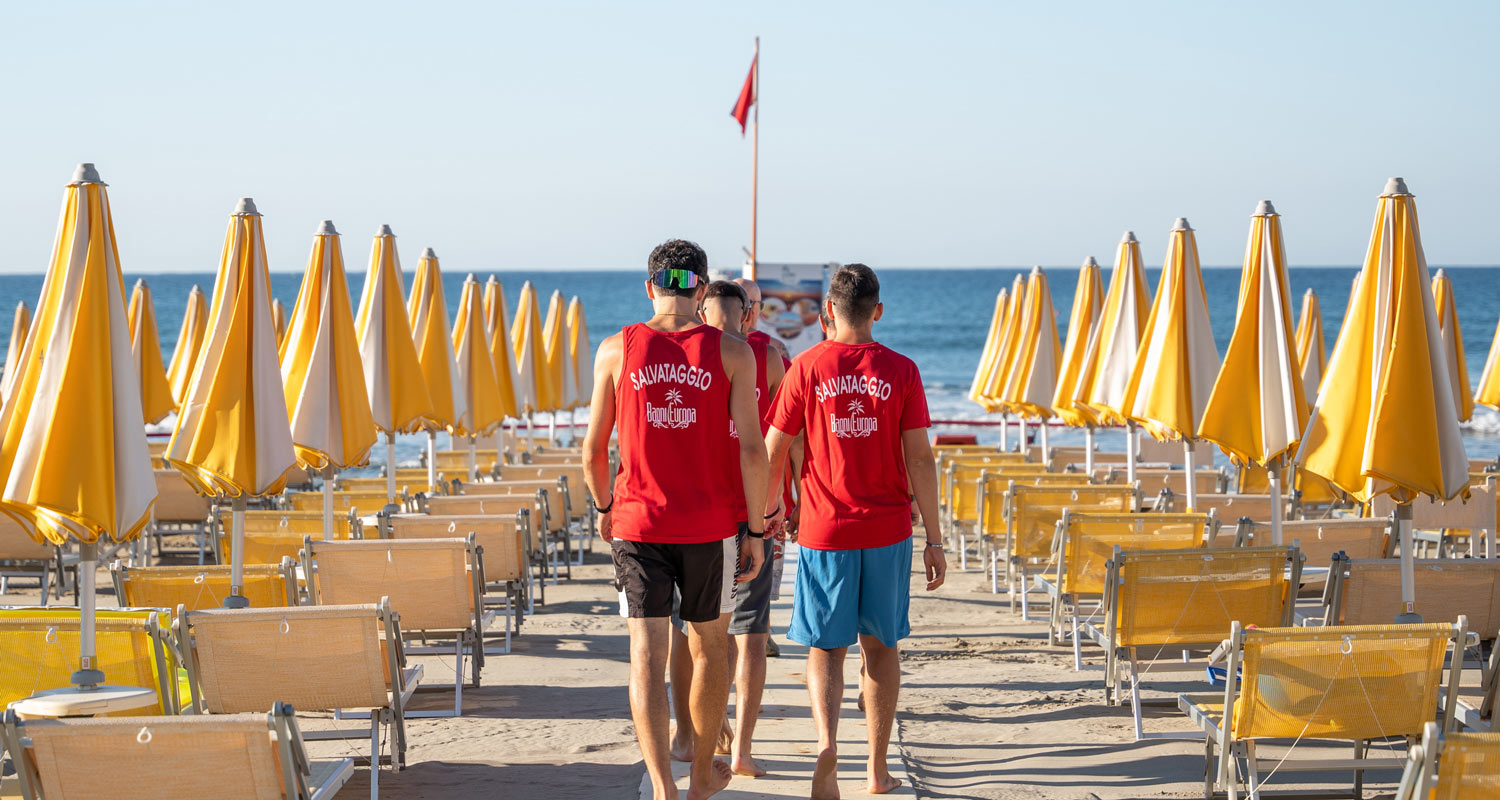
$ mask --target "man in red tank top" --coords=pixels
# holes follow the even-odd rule
[[[849,646],[859,641],[865,664],[861,693],[865,701],[869,747],[866,790],[873,794],[889,793],[901,784],[890,775],[886,761],[901,676],[897,642],[911,633],[908,614],[912,552],[909,484],[914,490],[926,537],[923,556],[928,591],[941,586],[946,569],[937,517],[937,472],[926,431],[930,423],[921,377],[914,362],[875,341],[871,329],[883,312],[876,275],[862,263],[842,266],[831,279],[824,310],[834,321],[832,338],[799,355],[786,375],[774,406],[768,441],[773,481],[779,480],[793,437],[805,433],[798,567],[790,638],[809,647],[807,676],[820,750],[812,781],[812,799],[837,798],[837,727],[844,688],[844,660]],[[774,524],[777,500],[767,502]]]
[[[597,507],[601,538],[611,543],[617,586],[625,596],[631,645],[630,702],[636,734],[657,800],[674,800],[679,796],[670,771],[666,671],[674,590],[680,597],[680,615],[689,628],[689,642],[698,673],[689,699],[696,741],[712,742],[721,725],[728,696],[727,617],[722,614],[725,569],[724,540],[735,537],[740,509],[761,509],[765,504],[768,468],[755,400],[756,371],[753,353],[746,344],[700,322],[695,311],[707,288],[707,257],[700,247],[688,241],[672,240],[657,247],[649,256],[646,287],[655,315],[603,340],[597,350],[589,424],[584,443],[585,478],[592,498],[609,498]],[[724,788],[733,776],[728,764],[714,760],[713,747],[695,748],[687,800],[703,800]],[[763,518],[750,513],[737,582],[750,581],[762,567]],[[611,489],[608,448],[617,427],[620,467]],[[726,434],[732,420],[740,431],[739,447],[729,447]]]

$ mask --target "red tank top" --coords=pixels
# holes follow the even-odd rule
[[[736,533],[736,502],[743,508],[743,489],[738,480],[738,449],[727,442],[723,432],[729,428],[729,382],[721,361],[721,331],[704,324],[679,332],[656,332],[642,323],[622,329],[623,356],[620,380],[616,390],[616,423],[619,437],[620,469],[615,486],[613,534],[621,539],[642,542],[690,544],[722,540]]]
[[[758,416],[761,422],[761,432],[763,436],[768,432],[770,423],[770,413],[772,402],[772,398],[770,394],[767,367],[767,358],[768,340],[763,333],[761,337],[747,337],[747,341],[754,355],[756,364],[756,395]]]

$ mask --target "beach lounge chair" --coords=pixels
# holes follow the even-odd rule
[[[263,609],[208,609],[191,612],[180,608],[174,625],[192,686],[196,712],[211,714],[235,714],[273,702],[284,702],[303,711],[370,711],[370,725],[307,732],[307,739],[366,739],[370,741],[371,798],[378,797],[379,764],[383,761],[398,770],[404,768],[406,747],[405,707],[423,676],[421,665],[407,666],[398,621],[385,597],[379,603]],[[382,729],[390,736],[390,756],[382,756]]]
[[[1463,658],[1451,657],[1445,686],[1444,663],[1449,652],[1462,653],[1467,623],[1461,617],[1456,623],[1251,629],[1237,621],[1229,628],[1225,689],[1221,692],[1179,695],[1178,706],[1205,732],[1205,797],[1215,797],[1215,787],[1234,799],[1243,791],[1256,800],[1264,794],[1263,783],[1282,771],[1353,771],[1353,797],[1361,796],[1364,771],[1375,769],[1402,769],[1406,758],[1367,758],[1370,741],[1420,736],[1438,711],[1440,694],[1451,698],[1458,685]],[[1292,758],[1298,745],[1328,740],[1352,743],[1353,759]],[[1266,740],[1291,740],[1291,751],[1281,760],[1257,758],[1257,745]],[[1452,712],[1443,715],[1442,730],[1451,730]]]
[[[1138,444],[1138,464],[1151,466],[1184,468],[1186,463],[1184,444],[1181,440],[1159,441],[1150,436],[1141,435]],[[1212,464],[1216,446],[1205,440],[1199,440],[1194,444],[1195,462],[1199,465]]]
[[[1421,742],[1408,748],[1408,760],[1394,800],[1488,800],[1500,795],[1500,733],[1444,733],[1436,722],[1427,722]]]
[[[565,554],[574,564],[582,565],[585,544],[591,551],[593,534],[596,528],[596,516],[593,510],[594,505],[587,489],[582,465],[507,465],[496,470],[496,481],[465,484],[463,491],[473,493],[523,493],[541,488],[549,491],[549,529],[559,537],[567,536],[563,542]],[[510,487],[502,489],[491,487]]]
[[[1085,623],[1082,633],[1105,650],[1105,700],[1112,705],[1121,702],[1121,679],[1127,679],[1137,740],[1146,738],[1142,728],[1140,676],[1148,671],[1201,671],[1202,664],[1192,665],[1185,656],[1194,651],[1209,651],[1221,642],[1231,623],[1238,622],[1247,626],[1276,627],[1291,625],[1302,560],[1294,547],[1261,547],[1230,550],[1202,549],[1124,552],[1117,547],[1106,569],[1103,624]]]
[[[466,447],[460,450],[437,451],[435,463],[439,472],[464,480],[469,479],[469,455]],[[493,449],[477,449],[475,455],[475,469],[480,476],[490,476],[499,465],[497,451]],[[424,451],[421,457],[423,465],[427,465],[427,455]]]
[[[334,510],[337,515],[371,516],[383,510],[388,503],[388,494],[382,488],[374,491],[336,491],[332,493]],[[322,491],[308,491],[306,492],[287,492],[280,497],[282,508],[297,511],[313,511],[322,512],[324,499]],[[411,496],[398,492],[396,504],[404,510],[410,510]]]
[[[454,708],[452,712],[413,712],[413,716],[460,716],[466,661],[472,668],[472,687],[478,687],[484,661],[483,636],[497,614],[483,606],[484,577],[481,556],[473,536],[463,538],[366,540],[334,542],[307,540],[302,556],[310,601],[314,606],[360,604],[389,600],[389,606],[399,617],[401,633],[408,638],[406,653],[422,655],[454,655]],[[453,636],[453,648],[411,646],[409,639],[419,635],[422,639]]]
[[[9,582],[15,578],[36,579],[40,586],[41,601],[45,605],[52,596],[60,597],[65,582],[65,570],[76,569],[76,557],[65,558],[63,550],[55,545],[38,543],[11,516],[0,514],[0,596],[9,591]]]
[[[530,516],[532,537],[529,543],[530,561],[539,571],[537,602],[545,605],[545,588],[549,571],[556,583],[558,559],[551,557],[556,543],[542,533],[552,526],[549,518],[553,507],[550,493],[543,489],[537,489],[530,495],[520,493],[447,496],[440,497],[418,496],[420,511],[435,516],[462,516],[485,515],[513,518],[518,511],[527,509]]]
[[[1187,475],[1185,470],[1178,470],[1154,468],[1138,468],[1135,474],[1144,495],[1149,497],[1158,495],[1164,489],[1178,495],[1185,495]],[[1220,494],[1226,490],[1228,482],[1227,474],[1220,468],[1198,468],[1196,472],[1196,490],[1199,495]],[[1128,477],[1128,470],[1123,465],[1114,465],[1096,469],[1096,481],[1105,484],[1124,484]]]
[[[326,538],[322,510],[311,511],[273,510],[246,510],[244,518],[244,564],[279,564],[284,557],[298,558],[304,537]],[[219,564],[229,564],[232,556],[232,513],[222,509],[216,517],[216,553]],[[359,517],[350,512],[335,513],[335,526],[331,537],[335,539],[363,538],[364,527]]]
[[[133,607],[176,609],[181,606],[191,611],[209,608],[221,608],[223,599],[230,593],[230,565],[206,565],[131,567],[117,560],[111,564],[111,573],[117,598],[122,605]],[[299,589],[294,560],[285,556],[279,564],[248,563],[243,566],[241,593],[255,608],[291,606],[298,604]]]
[[[1464,616],[1470,620],[1471,629],[1488,638],[1500,631],[1500,560],[1480,559],[1418,559],[1414,563],[1415,591],[1419,613],[1427,620],[1444,620]],[[1368,625],[1389,623],[1404,609],[1401,601],[1400,560],[1396,558],[1354,559],[1338,552],[1332,556],[1329,577],[1323,596],[1323,618],[1317,622],[1328,625]]]
[[[1078,512],[1135,513],[1140,507],[1140,491],[1136,486],[1032,486],[1010,480],[1003,498],[1006,529],[1003,541],[1011,610],[1015,609],[1018,594],[1024,619],[1030,619],[1027,595],[1031,589],[1026,571],[1032,562],[1049,557],[1056,526],[1065,510]],[[991,545],[989,555],[992,590],[997,590],[1000,550],[987,538]]]
[[[205,555],[210,546],[210,518],[213,512],[211,499],[198,494],[177,469],[155,469],[154,474],[158,497],[152,508],[152,519],[147,534],[154,545],[155,557],[176,556],[194,556],[199,564],[205,563]],[[163,543],[166,536],[191,535],[194,545],[189,548],[167,549]]]
[[[1390,557],[1395,544],[1392,521],[1388,519],[1356,518],[1343,518],[1307,520],[1287,520],[1282,523],[1282,537],[1285,544],[1296,542],[1308,565],[1326,565],[1334,555],[1341,552],[1354,559],[1377,559]],[[1252,545],[1272,545],[1270,524],[1266,522],[1253,522],[1248,525],[1246,543]]]
[[[291,706],[278,702],[269,713],[203,716],[20,720],[13,711],[6,711],[2,729],[7,751],[15,747],[18,782],[23,800],[63,800],[97,798],[113,800],[157,800],[164,797],[227,800],[325,800],[334,796],[353,774],[353,759],[310,760]]]
[[[1500,557],[1496,544],[1497,504],[1496,476],[1490,475],[1482,484],[1470,486],[1468,499],[1458,498],[1446,502],[1420,498],[1411,503],[1414,542],[1436,548],[1437,558],[1464,552],[1471,556]],[[1384,517],[1394,513],[1395,503],[1386,495],[1380,495],[1371,502],[1371,516]],[[1475,539],[1484,542],[1482,546]]]
[[[1472,688],[1465,686],[1460,686],[1460,694],[1456,702],[1455,714],[1458,721],[1463,727],[1477,731],[1486,732],[1494,730],[1493,715],[1500,689],[1500,646],[1492,646],[1489,658],[1483,666],[1478,684]]]
[[[438,493],[447,493],[451,487],[446,475],[439,472],[437,487],[428,487],[426,473],[422,470],[422,476],[415,478],[398,476],[397,485],[398,497],[407,497],[419,492],[434,491]],[[370,477],[347,477],[341,476],[335,479],[336,490],[361,493],[374,492],[386,492],[387,480],[384,476]]]
[[[67,607],[0,607],[0,698],[0,708],[47,689],[67,688],[79,662],[80,610]],[[157,695],[157,705],[130,713],[176,714],[180,707],[176,656],[170,640],[170,614],[159,608],[98,609],[96,616],[96,667],[104,672],[111,684],[154,688]]]
[[[1055,472],[1063,472],[1071,469],[1083,470],[1088,462],[1085,446],[1061,446],[1053,445],[1051,449],[1050,459],[1046,465],[1049,470]],[[1096,467],[1107,464],[1127,464],[1128,454],[1122,452],[1100,451],[1096,445],[1093,461]]]
[[[1192,510],[1203,514],[1212,510],[1225,525],[1244,519],[1254,522],[1270,522],[1273,503],[1270,495],[1250,495],[1230,493],[1200,493],[1197,498],[1198,507]],[[1168,497],[1167,509],[1157,508],[1158,511],[1186,512],[1186,498],[1180,493],[1172,492]],[[1295,519],[1295,498],[1283,498],[1283,520]]]
[[[954,494],[956,544],[960,557],[960,570],[967,570],[969,533],[974,533],[973,540],[981,549],[978,555],[981,567],[985,564],[986,541],[1003,541],[1007,530],[1005,495],[1011,482],[1035,486],[1085,486],[1090,484],[1089,477],[1082,473],[1058,473],[1041,471],[1036,464],[1022,464],[1013,466],[987,467],[975,477],[973,493],[956,488]],[[992,574],[992,592],[998,592],[998,579]],[[971,498],[974,506],[969,508]]]
[[[487,515],[441,516],[407,514],[379,517],[383,538],[396,539],[450,538],[473,536],[483,555],[484,565],[485,591],[498,590],[503,592],[503,604],[500,609],[507,617],[504,652],[509,652],[512,626],[519,632],[529,590],[528,542],[530,538],[530,509],[519,509],[513,518]]]
[[[1102,514],[1065,510],[1057,525],[1052,547],[1052,558],[1046,572],[1034,576],[1035,586],[1050,598],[1050,642],[1062,646],[1071,635],[1076,670],[1082,670],[1079,631],[1081,604],[1091,601],[1096,611],[1102,607],[1107,567],[1116,547],[1128,552],[1148,550],[1180,550],[1207,546],[1216,532],[1218,520],[1211,514],[1128,513],[1124,514]]]

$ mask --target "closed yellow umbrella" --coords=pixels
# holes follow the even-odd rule
[[[207,335],[189,391],[166,454],[167,462],[178,468],[201,495],[230,495],[234,517],[230,595],[224,599],[224,607],[244,607],[249,603],[241,594],[243,517],[247,497],[281,493],[296,463],[271,316],[271,297],[261,218],[252,199],[244,197],[231,218],[217,277]]]
[[[1013,280],[1008,296],[1003,329],[994,365],[986,379],[981,402],[990,413],[998,412],[1002,413],[1001,436],[1001,450],[1008,450],[1007,436],[1009,407],[1002,398],[1019,349],[1026,285],[1026,277],[1018,274]],[[1023,429],[1021,447],[1025,447]]]
[[[482,288],[470,273],[463,284],[453,336],[453,345],[456,355],[456,383],[464,413],[456,420],[452,430],[453,435],[467,437],[469,446],[469,480],[475,479],[475,437],[488,434],[497,429],[504,417],[504,406],[490,351],[483,313]]]
[[[1292,327],[1284,243],[1279,217],[1270,201],[1262,201],[1253,217],[1241,279],[1235,327],[1200,423],[1198,435],[1217,444],[1240,464],[1254,463],[1268,468],[1271,496],[1281,497],[1282,456],[1295,448],[1307,422],[1308,410]],[[1272,504],[1272,544],[1281,545],[1281,507]]]
[[[1126,392],[1124,408],[1129,418],[1141,424],[1159,440],[1180,438],[1184,441],[1188,508],[1196,506],[1194,441],[1199,435],[1199,425],[1219,368],[1219,358],[1212,335],[1195,238],[1186,218],[1178,218],[1172,229],[1161,278]]]
[[[1481,377],[1474,394],[1475,403],[1500,412],[1500,324],[1497,324],[1496,330]]]
[[[395,502],[395,455],[394,438],[397,433],[416,430],[432,410],[404,305],[405,301],[395,237],[388,225],[382,225],[375,237],[356,321],[367,396],[376,428],[385,434],[388,502]]]
[[[194,285],[190,290],[176,345],[167,373],[174,400],[180,405],[185,399],[204,337],[208,312],[205,296],[198,286]]]
[[[130,329],[132,352],[138,371],[145,424],[155,424],[176,409],[162,356],[151,291],[143,279],[138,279],[132,290],[127,308],[127,323]]]
[[[1087,472],[1092,473],[1095,419],[1083,401],[1083,375],[1088,349],[1098,327],[1103,296],[1099,265],[1093,257],[1088,257],[1080,269],[1070,315],[1067,340],[1064,348],[1053,405],[1055,413],[1068,425],[1085,428]]]
[[[1027,283],[1021,326],[1020,346],[1008,380],[1004,399],[1022,419],[1022,449],[1027,449],[1025,434],[1025,417],[1037,417],[1039,425],[1043,464],[1050,460],[1049,420],[1053,415],[1052,403],[1056,392],[1061,349],[1049,284],[1041,267],[1033,267]]]
[[[325,530],[333,530],[332,482],[336,470],[367,463],[369,451],[376,441],[376,430],[368,399],[338,232],[330,220],[323,220],[316,234],[281,354],[281,372],[290,420],[291,436],[298,462],[310,469],[322,471]]]
[[[278,351],[284,344],[288,330],[286,309],[279,299],[272,299],[272,321],[276,336]]]
[[[443,428],[452,428],[466,412],[456,381],[452,334],[443,288],[439,262],[432,248],[426,248],[420,258],[407,304],[407,311],[419,362],[432,406],[432,412],[425,421],[430,486],[436,484],[436,432]]]
[[[13,319],[13,325],[7,351],[4,376],[0,380],[0,402],[8,398],[14,378],[18,371],[21,350],[31,323],[32,315],[30,310],[24,302],[18,302]]]
[[[509,316],[505,303],[503,284],[491,275],[484,287],[483,302],[486,334],[502,403],[504,417],[519,419],[521,415],[517,377],[514,364],[514,352],[510,342]]]
[[[1415,617],[1410,501],[1420,494],[1447,501],[1465,490],[1468,483],[1468,463],[1459,428],[1448,365],[1443,356],[1439,324],[1421,242],[1414,199],[1401,178],[1391,178],[1378,202],[1375,222],[1362,273],[1329,360],[1327,372],[1297,458],[1306,470],[1323,477],[1364,503],[1385,492],[1398,500],[1397,513],[1402,563],[1402,591],[1406,621]]]
[[[1008,303],[1008,291],[1002,288],[997,294],[990,322],[968,395],[969,399],[984,406],[990,410],[985,401],[985,391],[990,373],[993,371],[995,362],[998,358],[1006,319],[1005,314]]]
[[[1461,423],[1471,419],[1475,405],[1469,380],[1461,329],[1456,309],[1456,300],[1452,282],[1444,270],[1439,269],[1432,280],[1432,288],[1441,338],[1443,356],[1447,364],[1457,416]]]
[[[534,286],[528,280],[523,286],[518,300],[515,318],[511,331],[511,339],[515,354],[517,371],[522,391],[522,412],[528,416],[528,423],[532,422],[529,415],[552,407],[552,393],[545,366],[546,357],[539,304]]]
[[[578,401],[574,408],[586,407],[590,403],[593,387],[593,355],[583,303],[579,297],[575,296],[570,299],[567,322],[570,333],[570,357],[575,373],[575,387]]]
[[[552,403],[553,428],[555,432],[556,419],[559,412],[572,409],[577,405],[576,388],[574,384],[576,373],[572,367],[569,346],[571,335],[567,327],[566,306],[560,291],[555,290],[550,299],[543,329],[543,335],[548,371],[548,381],[553,390]]]
[[[1133,232],[1126,230],[1119,244],[1109,286],[1101,311],[1097,333],[1090,343],[1079,379],[1084,405],[1093,414],[1097,425],[1125,425],[1127,429],[1127,479],[1134,483],[1138,448],[1138,439],[1135,423],[1125,414],[1125,396],[1149,310],[1149,291],[1138,241]]]
[[[139,535],[150,520],[150,509],[157,495],[142,420],[140,391],[130,345],[123,284],[107,192],[93,164],[81,164],[67,188],[58,233],[36,311],[17,359],[6,366],[14,371],[12,394],[0,414],[0,508],[38,541],[64,544],[71,538],[80,542],[78,572],[81,606],[80,667],[70,680],[76,688],[46,692],[18,704],[18,711],[56,716],[99,713],[144,706],[155,700],[151,689],[106,686],[95,661],[95,580],[99,540],[127,541]]]
[[[1295,338],[1297,356],[1305,395],[1309,408],[1315,402],[1326,362],[1326,353],[1320,304],[1316,292],[1311,288],[1305,292]]]

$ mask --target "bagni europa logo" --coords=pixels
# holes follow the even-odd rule
[[[686,429],[697,421],[697,409],[682,405],[683,397],[678,389],[670,389],[665,393],[666,406],[655,406],[647,398],[646,405],[646,419],[653,427],[663,429]]]
[[[865,438],[878,430],[878,418],[871,416],[860,416],[866,412],[864,401],[859,399],[849,400],[846,407],[849,413],[848,417],[840,417],[831,411],[829,415],[831,427],[836,436],[840,438]]]

